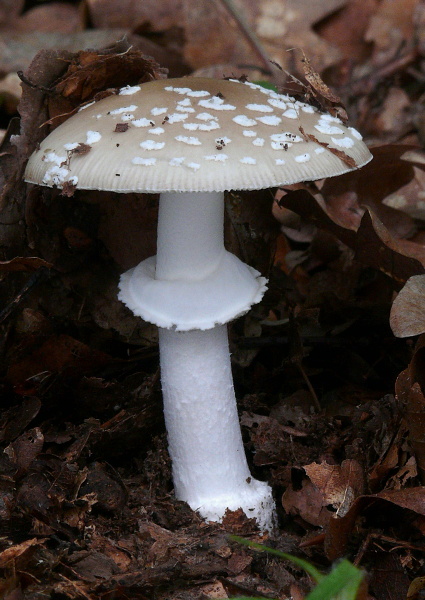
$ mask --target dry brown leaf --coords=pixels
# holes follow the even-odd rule
[[[227,509],[222,521],[222,524],[225,530],[238,535],[249,535],[253,532],[258,530],[257,521],[253,518],[249,518],[240,507],[239,509],[232,511]]]
[[[331,465],[325,462],[312,464],[302,466],[310,480],[304,481],[300,490],[294,490],[291,485],[285,491],[282,498],[282,505],[286,512],[293,515],[298,514],[306,521],[314,525],[324,527],[330,519],[343,517],[349,510],[355,499],[360,496],[363,491],[364,479],[362,467],[356,460],[346,460],[340,465]]]
[[[172,75],[178,77],[187,74],[189,70],[178,53],[162,46],[155,42],[136,34],[128,34],[128,29],[88,29],[70,34],[61,34],[54,32],[11,33],[9,29],[0,33],[0,72],[7,73],[26,70],[34,59],[36,54],[41,51],[50,49],[54,52],[66,52],[75,53],[87,48],[102,48],[116,44],[118,40],[126,38],[133,48],[153,58],[165,68],[169,69]]]
[[[377,112],[375,112],[374,124],[368,126],[371,133],[373,132],[382,137],[388,134],[391,139],[396,139],[411,128],[411,118],[409,111],[411,104],[411,100],[408,94],[402,89],[398,87],[393,87],[388,90],[387,96]]]
[[[369,208],[364,215],[356,235],[355,256],[359,261],[379,269],[399,283],[405,282],[412,275],[425,272],[425,247],[408,241],[395,238]]]
[[[407,214],[414,219],[419,219],[425,222],[425,209],[423,205],[425,197],[425,174],[424,170],[415,166],[413,168],[414,176],[412,180],[385,198],[382,202],[387,206],[398,210],[398,214],[403,213]],[[422,152],[417,158],[424,160]],[[412,153],[406,153],[406,156],[410,156]],[[408,160],[403,157],[402,155],[402,160]],[[415,155],[420,154],[415,152]],[[417,159],[415,162],[419,162]]]
[[[327,85],[325,84],[320,76],[313,68],[310,61],[305,54],[303,50],[302,52],[303,57],[302,60],[304,75],[305,78],[309,83],[314,91],[314,93],[324,97],[327,100],[332,103],[339,104],[341,101],[340,97],[333,93]]]
[[[282,506],[287,514],[294,516],[298,515],[307,522],[315,526],[325,527],[331,517],[332,513],[323,505],[323,493],[309,480],[305,480],[302,484],[302,488],[296,491],[289,485],[282,496]]]
[[[402,419],[401,424],[395,434],[392,435],[387,444],[383,444],[383,451],[373,466],[369,471],[368,476],[369,489],[373,492],[378,491],[385,485],[393,489],[400,489],[405,486],[406,479],[417,476],[416,465],[407,463],[403,464],[403,461],[401,449],[406,436],[406,424]]]
[[[393,333],[398,337],[406,337],[419,335],[425,332],[425,275],[418,275],[410,277],[398,294],[392,305],[390,317],[390,323]]]
[[[0,568],[4,569],[11,566],[16,560],[35,546],[43,544],[45,540],[36,538],[32,538],[19,544],[17,544],[0,552]]]
[[[83,373],[89,371],[95,367],[107,364],[111,361],[110,357],[104,353],[91,348],[85,344],[65,334],[59,335],[52,335],[29,356],[24,358],[20,361],[13,364],[9,368],[7,377],[11,381],[19,383],[40,372],[47,371],[59,373],[65,369],[78,369]]]
[[[20,476],[27,471],[33,461],[42,450],[44,443],[44,437],[42,431],[37,427],[22,434],[4,450],[12,461],[18,468]]]
[[[320,142],[313,134],[306,133],[301,126],[299,129],[304,138],[314,142],[325,148],[342,160],[346,165],[352,169],[356,168],[357,164],[354,159],[341,150],[335,148],[324,142]],[[327,107],[330,113],[335,115],[337,111],[329,110],[329,107]],[[338,114],[341,118],[341,114],[339,111]]]
[[[111,87],[120,87],[164,77],[165,73],[155,61],[141,54],[141,52],[133,49],[126,44],[122,45],[121,51],[96,51],[86,50],[78,52],[69,65],[63,77],[55,86],[55,92],[75,103],[82,103],[94,97],[98,92],[102,92]]]
[[[252,563],[253,557],[248,555],[246,552],[241,551],[237,551],[232,553],[231,557],[228,559],[227,566],[230,572],[234,575],[238,575]]]
[[[126,503],[128,494],[125,485],[115,469],[108,464],[96,461],[88,467],[85,479],[80,489],[81,494],[85,495],[94,496],[98,507],[104,510],[112,512],[118,512],[122,511]]]
[[[378,202],[383,200],[388,196],[410,182],[415,177],[414,166],[424,169],[424,159],[418,147],[398,144],[390,144],[371,148],[374,159],[360,169],[337,177],[327,178],[321,190],[324,196],[336,196],[348,191],[356,191],[361,203],[371,200]]]
[[[48,268],[52,268],[52,264],[38,257],[16,257],[8,261],[0,261],[0,272],[6,272],[29,271],[34,271],[42,267]]]
[[[302,58],[301,60],[304,76],[309,85],[307,87],[308,91],[307,95],[313,96],[323,110],[327,111],[334,116],[339,118],[344,122],[348,120],[348,116],[346,110],[341,101],[340,97],[335,94],[324,82],[318,73],[312,66],[310,61],[302,49]],[[348,157],[343,151],[338,151],[334,154],[340,153],[340,157],[352,168],[356,166],[354,161]]]
[[[387,145],[371,149],[374,156],[373,160],[361,169],[347,173],[338,177],[327,178],[319,189],[325,201],[320,203],[320,196],[318,200],[322,208],[335,223],[345,228],[357,230],[364,212],[364,205],[368,205],[396,238],[409,237],[416,231],[411,217],[406,219],[406,215],[398,210],[397,200],[399,191],[415,180],[419,180],[424,168],[424,159],[419,149],[402,145]],[[393,206],[386,206],[386,199],[390,197],[394,193]],[[416,204],[421,200],[416,195]],[[411,207],[414,209],[414,200]]]
[[[345,554],[346,546],[357,518],[364,510],[370,506],[378,503],[384,509],[387,502],[398,507],[410,510],[418,515],[425,516],[425,487],[416,487],[399,490],[386,490],[376,494],[361,496],[355,500],[349,511],[344,517],[331,519],[329,520],[325,538],[325,549],[327,557],[331,560],[335,560]]]
[[[113,576],[121,572],[114,560],[100,551],[91,551],[73,564],[73,569],[84,582],[93,582],[107,580]]]
[[[357,232],[340,225],[326,212],[326,208],[323,203],[319,204],[309,193],[303,190],[297,190],[286,195],[281,201],[282,205],[302,216],[316,225],[329,231],[350,248],[354,249],[356,257],[362,263],[381,270],[392,277],[398,282],[403,282],[413,275],[425,273],[425,248],[411,242],[395,239],[371,210],[366,210]]]
[[[36,417],[39,412],[41,407],[41,403],[39,399],[34,397],[25,397],[21,404],[10,409],[5,413],[3,413],[3,421],[0,426],[0,441],[10,442],[16,438],[29,424]]]
[[[218,581],[205,585],[199,588],[199,591],[202,595],[202,597],[210,599],[225,599],[229,598],[229,597],[222,583]]]
[[[351,459],[349,460],[344,460],[341,465],[330,465],[325,462],[319,464],[315,463],[310,464],[303,467],[307,475],[316,488],[322,493],[323,499],[323,506],[332,505],[336,510],[335,516],[344,516],[348,511],[355,498],[362,494],[364,485],[364,479],[362,467],[357,461]]]

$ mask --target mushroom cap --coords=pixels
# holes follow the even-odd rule
[[[85,106],[46,137],[30,158],[25,173],[26,182],[50,186],[105,190],[119,192],[153,192],[176,191],[186,192],[260,189],[338,175],[362,166],[371,160],[371,155],[356,129],[345,126],[341,120],[300,101],[248,82],[202,78],[180,78],[152,81],[141,85],[123,88],[116,94]]]

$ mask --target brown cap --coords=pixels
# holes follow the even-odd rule
[[[45,138],[28,162],[25,177],[28,182],[57,187],[68,185],[83,189],[109,190],[119,192],[214,191],[259,189],[342,174],[369,162],[371,155],[356,129],[345,126],[339,119],[295,99],[247,82],[201,78],[180,78],[154,81],[137,86],[122,88],[119,93],[85,106]]]

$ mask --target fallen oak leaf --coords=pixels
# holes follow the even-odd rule
[[[338,223],[335,218],[331,217],[324,202],[314,197],[305,190],[296,190],[290,192],[279,201],[279,205],[291,210],[315,225],[330,232],[346,245],[354,250],[356,259],[364,264],[380,270],[390,276],[399,284],[404,282],[414,275],[425,274],[425,248],[415,243],[400,239],[394,237],[376,216],[367,206],[357,232]]]
[[[322,492],[316,487],[310,479],[306,479],[302,483],[300,490],[294,490],[292,486],[288,486],[281,498],[282,507],[288,515],[299,516],[308,523],[315,526],[325,528],[332,516],[331,511],[327,509],[324,505]]]

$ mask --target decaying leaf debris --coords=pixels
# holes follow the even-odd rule
[[[317,4],[296,0],[280,3],[243,1],[241,19],[207,3],[171,2],[122,3],[88,0],[83,4],[0,2],[2,128],[6,130],[0,149],[1,336],[0,423],[0,597],[6,600],[73,599],[194,600],[240,596],[305,598],[312,582],[294,566],[228,540],[231,532],[305,558],[324,571],[343,555],[368,572],[369,600],[398,600],[421,597],[423,586],[425,391],[423,352],[425,153],[423,3],[418,0],[387,1],[327,0]],[[264,80],[341,116],[341,106],[372,148],[375,159],[366,168],[334,179],[263,192],[228,194],[226,234],[228,248],[271,278],[263,304],[231,326],[232,357],[241,421],[252,473],[272,485],[279,510],[279,528],[266,539],[241,511],[229,512],[221,525],[205,523],[184,504],[174,500],[162,416],[155,328],[134,318],[116,298],[118,275],[155,251],[157,197],[77,191],[72,185],[62,191],[24,186],[22,176],[26,159],[48,132],[82,106],[129,84],[172,76],[195,74]],[[112,134],[122,144],[129,124],[121,123]],[[91,151],[83,143],[68,156]],[[15,81],[22,70],[22,95]],[[260,56],[270,56],[270,71]]]

